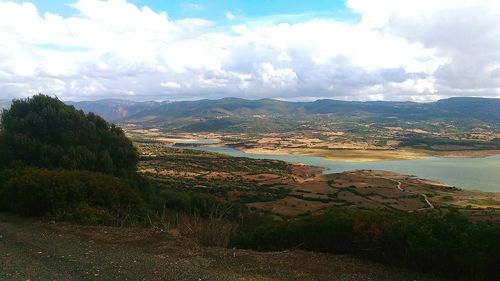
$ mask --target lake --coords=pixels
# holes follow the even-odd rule
[[[196,149],[212,152],[216,152],[238,157],[245,157],[259,159],[272,159],[285,161],[293,163],[302,163],[308,165],[323,167],[327,169],[324,173],[334,173],[357,169],[366,169],[390,171],[408,175],[413,175],[420,178],[435,180],[449,185],[467,189],[472,189],[491,192],[500,192],[500,155],[481,158],[451,158],[431,157],[415,160],[382,161],[374,162],[350,162],[331,160],[320,157],[297,155],[290,154],[286,155],[256,154],[245,153],[229,147],[197,147]]]

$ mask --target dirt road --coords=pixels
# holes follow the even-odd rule
[[[402,188],[402,184],[401,182],[396,180],[390,179],[392,181],[397,183],[397,189],[401,191],[405,191],[413,194],[417,194],[423,197],[424,199],[424,200],[428,206],[428,208],[422,208],[418,210],[433,209],[434,209],[434,205],[429,201],[427,195],[422,193],[412,192],[406,190]]]

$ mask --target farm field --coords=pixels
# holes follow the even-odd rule
[[[475,219],[488,218],[497,218],[500,204],[500,194],[459,189],[431,181],[384,171],[360,170],[324,175],[321,168],[283,162],[276,160],[268,160],[226,156],[221,154],[181,148],[164,147],[160,144],[140,144],[139,148],[142,156],[139,165],[139,172],[171,189],[178,190],[193,190],[205,192],[232,202],[245,204],[252,209],[286,217],[290,217],[322,213],[331,208],[387,209],[406,211],[418,211],[440,207],[457,207]]]

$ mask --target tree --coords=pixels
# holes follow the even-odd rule
[[[32,166],[51,169],[64,168],[64,169],[97,171],[118,176],[123,176],[135,172],[137,167],[138,157],[137,151],[121,129],[113,124],[109,124],[102,118],[92,113],[87,114],[63,103],[59,99],[40,94],[30,98],[14,100],[9,110],[2,111],[0,130],[0,169],[28,166]]]

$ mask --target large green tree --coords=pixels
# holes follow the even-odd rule
[[[72,106],[67,105],[55,98],[40,94],[26,99],[14,100],[10,108],[2,112],[0,130],[0,169],[28,166],[33,166],[52,169],[59,168],[74,170],[82,170],[97,171],[118,176],[122,176],[136,171],[138,159],[138,153],[121,129],[113,124],[109,124],[102,118],[92,113],[86,114],[82,111],[78,111]]]

